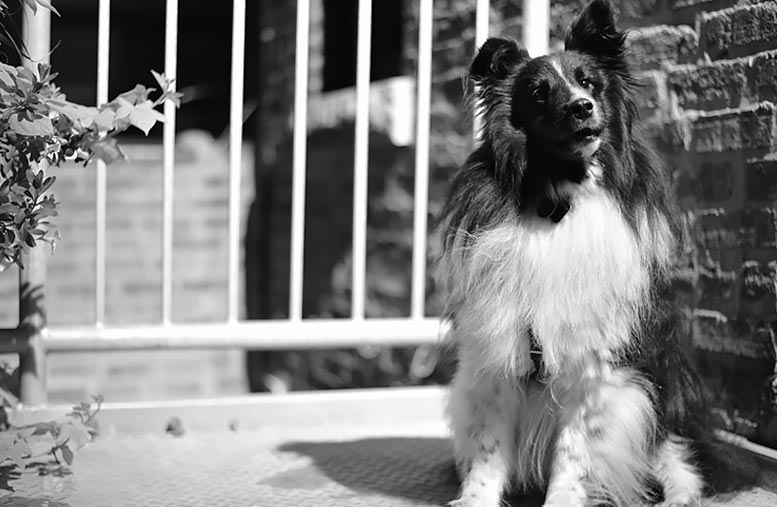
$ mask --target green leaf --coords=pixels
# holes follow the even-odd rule
[[[34,429],[33,435],[43,435],[47,434],[56,435],[59,430],[58,424],[52,421],[43,422],[37,423],[32,426]]]
[[[134,110],[130,116],[130,120],[133,125],[144,132],[147,136],[151,128],[155,125],[157,121],[164,122],[165,117],[158,111],[153,108],[153,103],[150,101],[146,101],[136,106]]]
[[[114,121],[116,117],[116,113],[110,108],[106,108],[101,111],[95,116],[94,121],[94,125],[101,131],[111,131],[114,127]]]
[[[61,17],[59,13],[53,6],[50,1],[51,0],[33,0],[35,1],[40,5],[45,8],[49,10],[58,16]]]
[[[27,440],[26,439],[30,437],[35,433],[35,429],[37,429],[33,426],[28,427],[22,428],[17,431],[17,438],[23,439]]]
[[[25,4],[27,4],[34,14],[37,13],[37,4],[36,0],[23,0]]]
[[[2,400],[2,405],[10,408],[15,411],[20,402],[18,398],[6,389],[0,389],[0,397]],[[13,232],[9,230],[8,232]]]
[[[61,422],[60,430],[56,438],[56,442],[58,446],[64,446],[65,444],[73,450],[78,450],[91,440],[91,434],[89,429],[80,419],[72,418],[67,418]]]
[[[107,164],[122,160],[125,158],[118,145],[118,144],[114,138],[105,138],[97,141],[93,143],[90,149],[94,156],[102,160]]]
[[[123,99],[129,102],[134,105],[147,101],[150,94],[155,89],[151,88],[147,88],[142,85],[138,84],[131,90],[123,93],[116,99]]]
[[[163,90],[167,90],[168,87],[170,82],[166,78],[163,73],[159,73],[152,69],[151,72],[153,76],[159,85],[162,91]]]
[[[65,100],[57,99],[50,99],[47,102],[50,109],[63,115],[69,119],[73,124],[88,127],[92,125],[98,113],[97,108],[84,106],[72,103]]]
[[[2,439],[0,439],[0,461],[10,460],[13,463],[23,471],[25,468],[24,456],[30,456],[31,452],[29,445],[24,441],[4,435]]]
[[[55,133],[53,126],[50,119],[46,117],[36,119],[32,121],[24,120],[19,121],[16,117],[12,116],[9,121],[9,125],[12,131],[25,136],[35,136],[40,137],[53,136]]]
[[[72,450],[67,446],[64,446],[60,448],[64,461],[69,465],[73,465],[72,464],[74,458],[74,454]]]

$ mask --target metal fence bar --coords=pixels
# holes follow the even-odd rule
[[[96,163],[96,190],[95,259],[95,322],[97,326],[103,326],[105,318],[106,276],[106,163],[99,159]],[[97,91],[96,102],[98,107],[108,101],[110,29],[110,14],[111,0],[99,0],[98,15],[98,44],[97,67]]]
[[[358,320],[354,319],[306,319],[294,322],[283,320],[265,320],[245,321],[237,325],[226,323],[208,323],[161,325],[121,326],[107,326],[102,328],[62,327],[49,329],[45,337],[47,350],[61,352],[159,349],[234,348],[248,348],[268,350],[325,349],[366,345],[387,346],[404,346],[436,343],[438,339],[439,322],[437,318],[411,319],[403,318]],[[8,352],[9,345],[0,343],[0,353]]]
[[[175,124],[176,116],[175,106],[169,100],[164,103],[163,152],[162,244],[162,322],[167,324],[171,322],[172,306],[172,268],[174,207],[173,208],[174,191]],[[177,67],[178,0],[167,0],[166,5],[165,38],[165,76],[169,79],[175,79]],[[172,88],[177,87],[174,82]]]
[[[414,197],[414,228],[412,272],[411,316],[415,318],[423,317],[425,304],[426,276],[427,201],[428,195],[430,124],[431,78],[433,6],[433,0],[421,0],[419,14],[418,67],[417,84],[415,170]]]
[[[356,92],[355,150],[354,171],[352,283],[352,317],[356,319],[364,319],[365,309],[366,247],[368,171],[370,75],[372,0],[359,0],[358,15]]]
[[[490,10],[490,0],[477,0],[476,4],[475,35],[475,52],[479,49],[487,39],[489,34]],[[477,109],[478,105],[476,105],[475,113],[473,117],[473,134],[475,139],[479,138],[481,127],[481,120]]]
[[[294,106],[293,158],[292,220],[289,316],[292,321],[299,321],[302,317],[304,261],[305,194],[306,188],[307,127],[309,45],[309,20],[310,0],[297,0]]]
[[[550,0],[524,0],[523,5],[523,44],[530,56],[535,57],[547,54],[549,50],[549,32],[550,10]]]
[[[240,288],[240,248],[241,244],[240,225],[242,149],[243,100],[245,65],[245,40],[246,6],[245,0],[233,0],[232,52],[230,104],[229,155],[229,203],[228,236],[229,251],[228,256],[228,320],[233,323],[238,321]]]
[[[21,341],[22,349],[19,355],[20,365],[20,397],[23,404],[30,405],[38,405],[46,402],[46,352],[44,338],[46,323],[45,292],[46,266],[46,252],[42,247],[31,249],[28,255],[24,257],[25,268],[19,270],[20,293],[19,316],[19,329],[24,335]],[[50,10],[38,7],[36,14],[25,4],[24,11],[23,40],[29,55],[29,59],[25,58],[24,65],[34,69],[40,63],[48,64],[50,49]],[[41,162],[41,169],[45,170],[47,163]]]
[[[477,50],[485,42],[489,34],[490,10],[490,0],[477,0],[476,5],[476,17],[475,44]],[[533,0],[525,0],[529,2]]]

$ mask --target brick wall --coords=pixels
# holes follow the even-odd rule
[[[777,134],[775,127],[775,109],[777,66],[777,2],[702,0],[621,1],[622,22],[634,28],[629,40],[644,84],[640,96],[640,109],[648,131],[672,170],[686,221],[686,236],[676,284],[691,313],[692,334],[704,375],[716,397],[720,425],[777,446],[777,419],[774,415],[773,381],[775,358],[775,309],[774,290],[777,253],[775,238],[775,187],[777,183]]]

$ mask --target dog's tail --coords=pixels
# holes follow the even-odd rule
[[[691,447],[698,466],[704,477],[706,486],[706,494],[711,495],[736,491],[746,489],[754,486],[760,481],[762,468],[760,465],[758,456],[740,445],[747,441],[742,437],[738,437],[715,429],[708,420],[703,422],[704,426],[697,428],[692,437]]]
[[[681,354],[674,360],[686,364],[677,364],[673,374],[677,395],[667,401],[665,409],[675,431],[683,437],[687,438],[695,463],[704,477],[707,495],[731,492],[753,486],[758,482],[761,474],[761,468],[755,455],[734,443],[730,435],[717,429],[712,411],[712,396],[701,380],[687,357]]]
[[[694,364],[695,353],[691,337],[690,315],[684,311],[669,297],[657,297],[654,304],[652,318],[648,321],[639,364],[658,387],[656,402],[662,428],[666,430],[666,434],[674,434],[686,441],[697,467],[704,478],[708,494],[726,493],[757,484],[760,477],[760,469],[756,455],[720,438],[721,432],[716,429],[712,410],[713,398],[701,378]]]

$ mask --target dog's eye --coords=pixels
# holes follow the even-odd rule
[[[533,100],[538,103],[543,103],[547,98],[547,88],[542,86],[532,88],[530,95]]]
[[[592,81],[585,77],[583,77],[579,79],[579,83],[583,88],[588,89],[593,89],[594,85]]]

